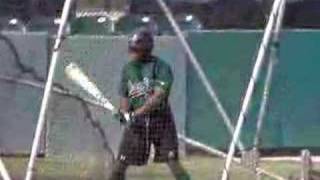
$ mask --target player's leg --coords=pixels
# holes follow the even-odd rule
[[[110,180],[125,180],[126,172],[126,171],[128,167],[128,165],[124,162],[120,160],[119,160],[115,161],[115,162],[113,166],[112,171],[109,178],[107,179]]]
[[[189,180],[190,176],[189,175],[185,169],[179,161],[178,145],[178,141],[176,129],[174,121],[173,122],[172,117],[170,114],[166,117],[161,117],[161,119],[154,119],[154,120],[151,127],[151,136],[155,149],[155,159],[154,157],[155,162],[159,162],[166,163],[174,176],[176,180]]]
[[[174,176],[176,180],[189,180],[191,179],[189,174],[188,173],[185,169],[180,162],[180,161],[173,159],[175,160],[169,160],[167,163],[168,166],[171,172]]]
[[[124,180],[125,178],[125,174],[128,167],[128,166],[133,165],[145,165],[147,162],[149,154],[149,149],[148,144],[146,141],[146,127],[144,123],[138,123],[144,121],[137,121],[134,123],[129,125],[125,129],[121,142],[116,162],[113,165],[112,171],[109,180]]]
[[[155,146],[159,148],[156,151],[156,160],[165,162],[168,166],[172,174],[175,178],[177,180],[189,180],[191,179],[188,173],[183,166],[179,160],[178,149],[178,141],[176,136],[171,135],[168,132],[169,136],[164,136],[161,141],[161,145],[159,146]],[[174,132],[176,131],[172,131],[172,133]]]
[[[134,150],[136,147],[131,146],[134,145],[127,142],[133,141],[137,141],[137,137],[138,138],[133,132],[134,132],[134,129],[128,127],[124,132],[123,137],[121,141],[117,158],[113,164],[112,165],[111,173],[107,179],[110,180],[125,180],[126,172],[127,169],[130,163],[131,164],[132,163],[131,160],[131,156],[134,156]]]

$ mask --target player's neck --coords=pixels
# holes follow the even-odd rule
[[[149,55],[143,56],[138,59],[134,60],[135,62],[140,63],[146,63],[150,62],[154,60],[154,56],[150,54]]]

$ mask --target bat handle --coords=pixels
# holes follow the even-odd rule
[[[104,108],[108,109],[113,112],[116,110],[114,106],[110,103],[108,99],[107,99],[102,96],[103,97],[99,98],[101,103],[102,104]]]
[[[129,122],[131,120],[130,115],[131,117],[130,113],[126,112],[128,113],[124,113],[124,117],[127,122]]]

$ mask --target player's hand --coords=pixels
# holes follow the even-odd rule
[[[143,96],[146,94],[145,90],[141,89],[134,89],[129,92],[129,97],[131,98],[135,98]]]
[[[125,124],[130,123],[133,121],[134,121],[134,114],[131,112],[121,111],[123,110],[120,109],[116,110],[114,113],[113,111],[113,115],[114,119],[119,120],[121,124]]]

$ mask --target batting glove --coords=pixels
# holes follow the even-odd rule
[[[121,124],[125,124],[133,122],[134,118],[134,113],[132,112],[124,112],[119,109],[118,111],[117,109],[117,111],[113,113],[113,117],[118,120],[119,120]]]

